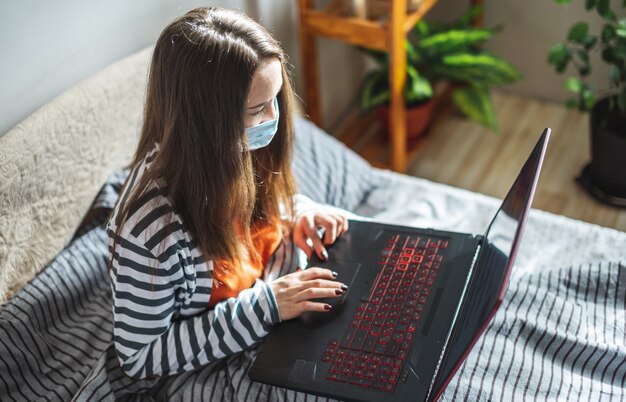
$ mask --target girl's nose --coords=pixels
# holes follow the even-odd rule
[[[272,101],[267,109],[268,109],[268,116],[269,120],[274,120],[278,116],[278,112],[277,108],[278,106],[276,102],[274,101]]]

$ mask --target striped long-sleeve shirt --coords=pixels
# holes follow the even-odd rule
[[[218,303],[212,309],[208,309],[212,283],[213,262],[204,259],[184,226],[180,215],[175,212],[166,196],[162,185],[154,183],[146,190],[123,223],[113,249],[117,215],[127,200],[130,192],[152,160],[156,150],[130,172],[129,182],[107,225],[112,262],[110,274],[112,279],[114,322],[114,342],[122,369],[131,377],[140,378],[156,375],[166,375],[191,370],[252,346],[268,333],[271,325],[280,321],[278,309],[269,281],[278,276],[279,272],[264,272],[263,279],[257,279],[251,288],[241,291],[238,296]],[[297,196],[297,211],[310,207],[312,202],[304,197]],[[277,252],[289,252],[293,246],[283,243]]]

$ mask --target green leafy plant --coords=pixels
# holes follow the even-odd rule
[[[585,10],[591,13],[595,12],[602,17],[604,23],[599,33],[593,35],[589,30],[589,23],[582,21],[576,22],[570,27],[566,41],[553,45],[549,52],[548,62],[553,65],[556,71],[561,74],[565,72],[568,66],[572,66],[578,75],[566,77],[564,84],[566,89],[575,94],[566,101],[566,106],[584,111],[590,110],[600,98],[608,98],[611,110],[617,106],[622,115],[626,115],[626,18],[618,19],[612,8],[609,0],[585,0]],[[600,52],[602,61],[608,65],[608,87],[601,88],[587,80],[592,70],[590,55],[595,52]],[[572,0],[553,0],[560,4],[568,4]],[[626,0],[620,0],[621,7],[626,9]]]
[[[495,112],[490,95],[490,89],[495,86],[512,82],[521,79],[521,73],[507,61],[480,49],[481,45],[499,31],[499,28],[486,28],[472,27],[472,19],[482,13],[482,7],[474,6],[453,22],[445,24],[420,20],[409,34],[406,43],[407,61],[404,97],[408,108],[419,104],[433,97],[433,87],[436,82],[445,81],[453,83],[452,99],[457,108],[468,117],[495,131],[497,127]],[[389,76],[390,61],[387,52],[368,49],[361,49],[376,61],[377,68],[369,72],[364,79],[359,93],[359,107],[362,112],[366,112],[376,107],[388,104],[390,99]]]

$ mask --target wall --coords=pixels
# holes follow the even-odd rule
[[[52,1],[32,0],[0,1],[0,103],[0,136],[40,107],[63,91],[115,61],[153,43],[162,29],[171,19],[196,6],[209,4],[222,5],[245,11],[252,0],[201,1],[197,0],[56,0]]]

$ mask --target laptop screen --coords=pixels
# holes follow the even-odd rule
[[[446,381],[477,337],[482,332],[504,296],[509,275],[518,248],[525,219],[531,204],[550,133],[550,129],[545,129],[537,144],[524,165],[488,228],[472,278],[467,291],[466,297],[450,340],[447,355],[440,368],[434,390],[438,390]]]

